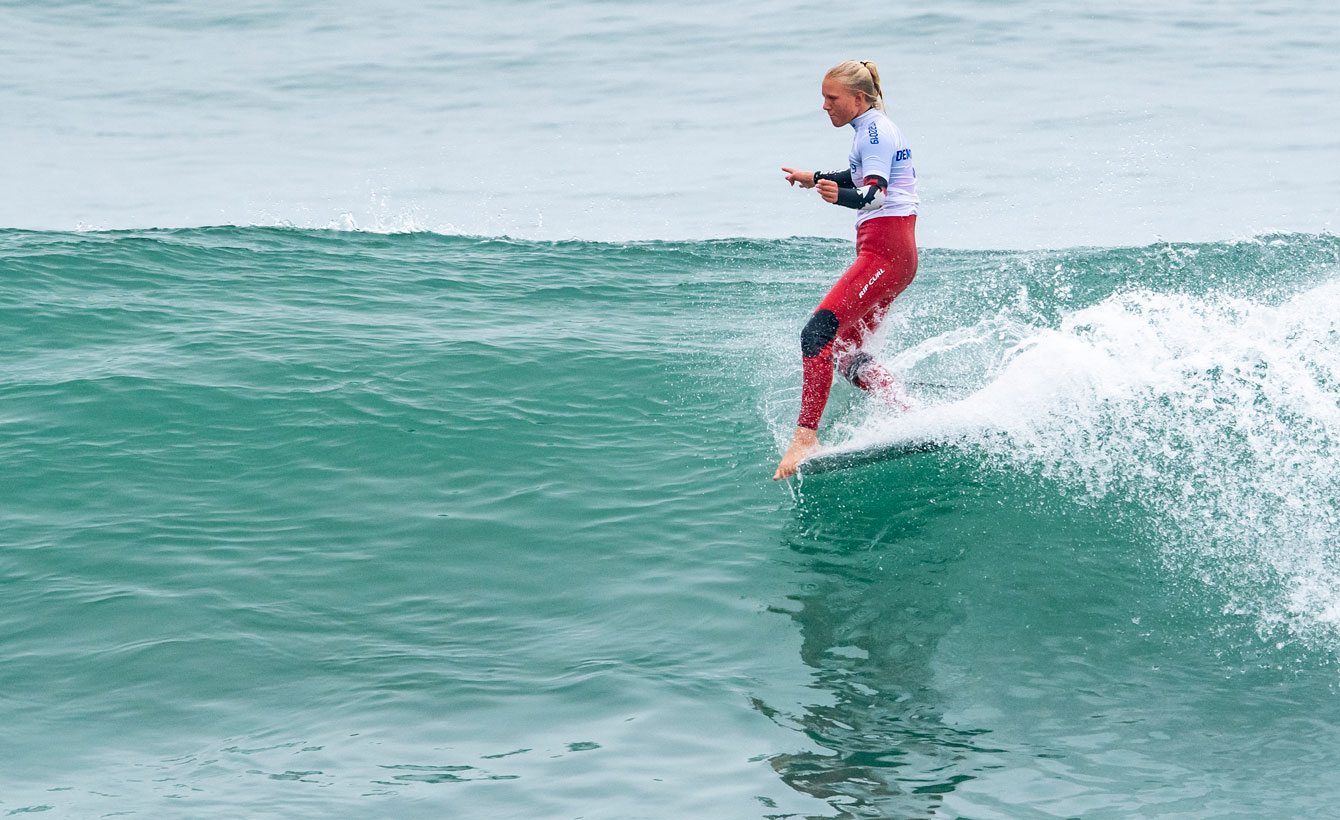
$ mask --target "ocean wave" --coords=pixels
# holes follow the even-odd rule
[[[954,382],[959,396],[903,420],[855,412],[838,425],[844,447],[868,446],[912,434],[943,439],[969,451],[992,469],[1019,470],[1058,483],[1077,504],[1120,503],[1141,513],[1122,512],[1122,524],[1157,546],[1172,577],[1187,584],[1199,606],[1217,611],[1230,624],[1246,618],[1261,641],[1330,652],[1340,651],[1340,470],[1340,297],[1340,273],[1333,238],[1273,237],[1254,243],[1079,253],[1053,266],[1049,257],[1009,281],[1015,298],[979,299],[953,312],[962,320],[902,348],[886,339],[891,367],[912,382]],[[1082,273],[1067,272],[1079,257],[1089,261]]]

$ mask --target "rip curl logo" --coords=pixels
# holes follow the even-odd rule
[[[863,298],[868,290],[882,275],[885,271],[881,268],[876,271],[876,272],[872,278],[862,287],[858,294],[858,298]]]
[[[879,144],[878,133],[876,123],[871,122],[868,127],[868,134],[871,144]]]

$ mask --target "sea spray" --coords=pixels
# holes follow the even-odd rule
[[[1021,302],[969,327],[946,331],[897,354],[891,362],[909,378],[957,379],[970,385],[971,395],[898,419],[869,408],[838,425],[837,435],[847,447],[870,446],[896,435],[928,435],[983,454],[995,467],[1025,470],[1080,490],[1077,501],[1096,505],[1109,495],[1137,503],[1147,514],[1138,529],[1158,543],[1170,573],[1198,582],[1202,595],[1227,614],[1250,616],[1260,637],[1277,642],[1296,640],[1312,650],[1340,652],[1340,454],[1340,280],[1327,279],[1275,304],[1209,290],[1200,294],[1139,288],[1119,291],[1083,308],[1057,310],[1054,324],[1033,324],[1018,318]]]

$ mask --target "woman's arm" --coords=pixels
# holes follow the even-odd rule
[[[840,188],[855,188],[849,168],[838,171],[827,171],[803,172],[792,168],[782,167],[783,171],[787,172],[786,181],[793,185],[799,184],[803,188],[813,188],[819,182],[823,180],[835,181]]]
[[[888,186],[888,182],[883,177],[873,174],[864,178],[862,186],[835,192],[835,199],[824,198],[833,203],[846,207],[866,211],[878,210],[883,204]]]
[[[856,188],[850,169],[843,169],[839,171],[823,172],[815,172],[815,181],[829,180],[835,182],[839,188]]]
[[[839,202],[839,190],[847,188],[849,192],[856,190],[849,168],[838,171],[824,172],[820,171],[808,172],[799,171],[793,168],[783,167],[783,171],[787,172],[786,180],[793,185],[798,185],[806,189],[817,187],[822,199],[833,204]]]

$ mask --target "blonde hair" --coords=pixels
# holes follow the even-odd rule
[[[835,79],[850,93],[862,92],[872,106],[881,111],[885,111],[878,71],[874,61],[847,60],[833,67],[825,74],[825,79]]]

